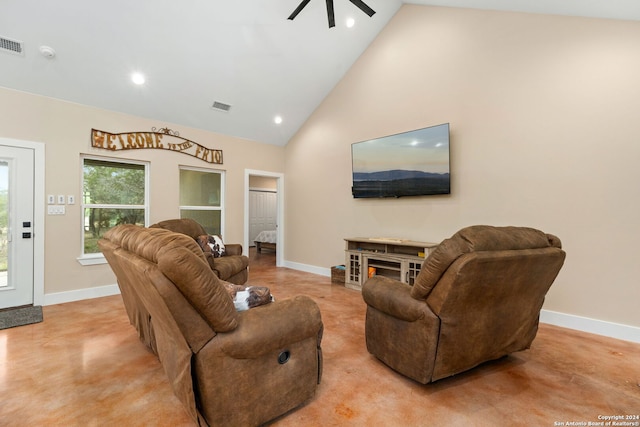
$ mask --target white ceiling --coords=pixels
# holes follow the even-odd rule
[[[635,20],[640,20],[640,0],[364,0],[377,13],[370,18],[347,0],[334,0],[336,27],[328,29],[325,1],[314,0],[292,21],[286,20],[301,0],[92,0],[1,0],[0,5],[0,37],[23,42],[24,56],[0,51],[0,86],[157,120],[157,128],[177,124],[277,145],[285,145],[391,18],[404,3]],[[138,87],[129,80],[134,70],[146,74],[146,84]],[[38,50],[43,45],[52,47],[57,55],[52,59],[45,58]],[[228,113],[210,108],[215,100],[232,106]],[[356,25],[349,30],[343,23],[350,16],[356,19]],[[283,117],[283,123],[277,126],[273,120],[277,114]],[[111,131],[133,131],[129,129],[104,129]]]

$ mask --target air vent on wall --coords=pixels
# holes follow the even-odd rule
[[[231,105],[216,101],[215,100],[212,106],[213,109],[216,110],[224,112],[229,112],[230,108],[231,110]]]
[[[15,40],[10,39],[2,36],[0,36],[0,51],[11,53],[18,55],[24,55],[23,46],[22,42]]]

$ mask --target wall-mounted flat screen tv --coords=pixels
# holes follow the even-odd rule
[[[450,170],[449,123],[433,126],[352,144],[352,193],[354,198],[371,198],[417,196],[450,194]]]

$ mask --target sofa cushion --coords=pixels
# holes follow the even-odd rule
[[[447,269],[457,258],[466,253],[480,251],[518,250],[543,248],[551,246],[561,247],[561,243],[557,237],[546,234],[539,230],[525,227],[499,227],[478,225],[464,228],[459,231],[450,238],[443,241],[428,257],[425,261],[411,291],[411,297],[418,299],[426,299],[432,289]]]
[[[212,251],[214,258],[218,258],[225,255],[225,246],[221,237],[217,235],[211,235],[209,240],[209,244],[212,250]]]
[[[272,296],[268,287],[249,286],[235,294],[233,299],[235,307],[237,311],[243,311],[273,302],[274,300],[273,296]]]
[[[227,332],[236,328],[238,324],[236,311],[232,299],[223,285],[213,273],[205,261],[195,255],[187,249],[178,247],[162,252],[158,257],[158,265],[161,270],[179,289],[191,304],[207,321],[215,332]]]
[[[205,254],[210,253],[214,258],[218,258],[226,254],[225,246],[221,237],[217,235],[209,235],[205,234],[197,237],[196,240],[202,249]]]
[[[268,287],[249,286],[239,285],[222,280],[220,280],[226,290],[229,294],[237,311],[242,311],[262,305],[267,304],[275,300],[271,294]]]

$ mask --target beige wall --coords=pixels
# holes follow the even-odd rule
[[[640,22],[630,22],[405,5],[286,147],[286,260],[324,268],[343,262],[344,236],[398,237],[437,242],[470,224],[521,225],[534,227],[559,235],[569,256],[544,305],[547,310],[640,327],[638,239],[640,235],[640,78]],[[354,200],[350,193],[350,143],[436,124],[451,123],[452,195],[446,196],[377,200]]]
[[[83,106],[0,88],[0,136],[10,138],[44,143],[46,152],[46,177],[45,194],[75,195],[79,203],[81,194],[81,154],[87,154],[150,161],[150,223],[179,216],[178,203],[179,165],[185,165],[203,168],[216,168],[226,171],[226,209],[224,237],[227,242],[243,242],[244,185],[244,169],[251,169],[284,172],[284,148],[258,143],[199,130]],[[66,216],[46,216],[45,257],[45,294],[50,294],[115,284],[115,278],[107,265],[82,266],[76,261],[81,252],[81,214],[80,203],[66,206]],[[92,128],[113,132],[151,131],[152,127],[168,127],[179,132],[181,136],[205,146],[223,150],[224,164],[214,166],[188,155],[164,150],[138,150],[114,152],[90,148],[90,133]]]

